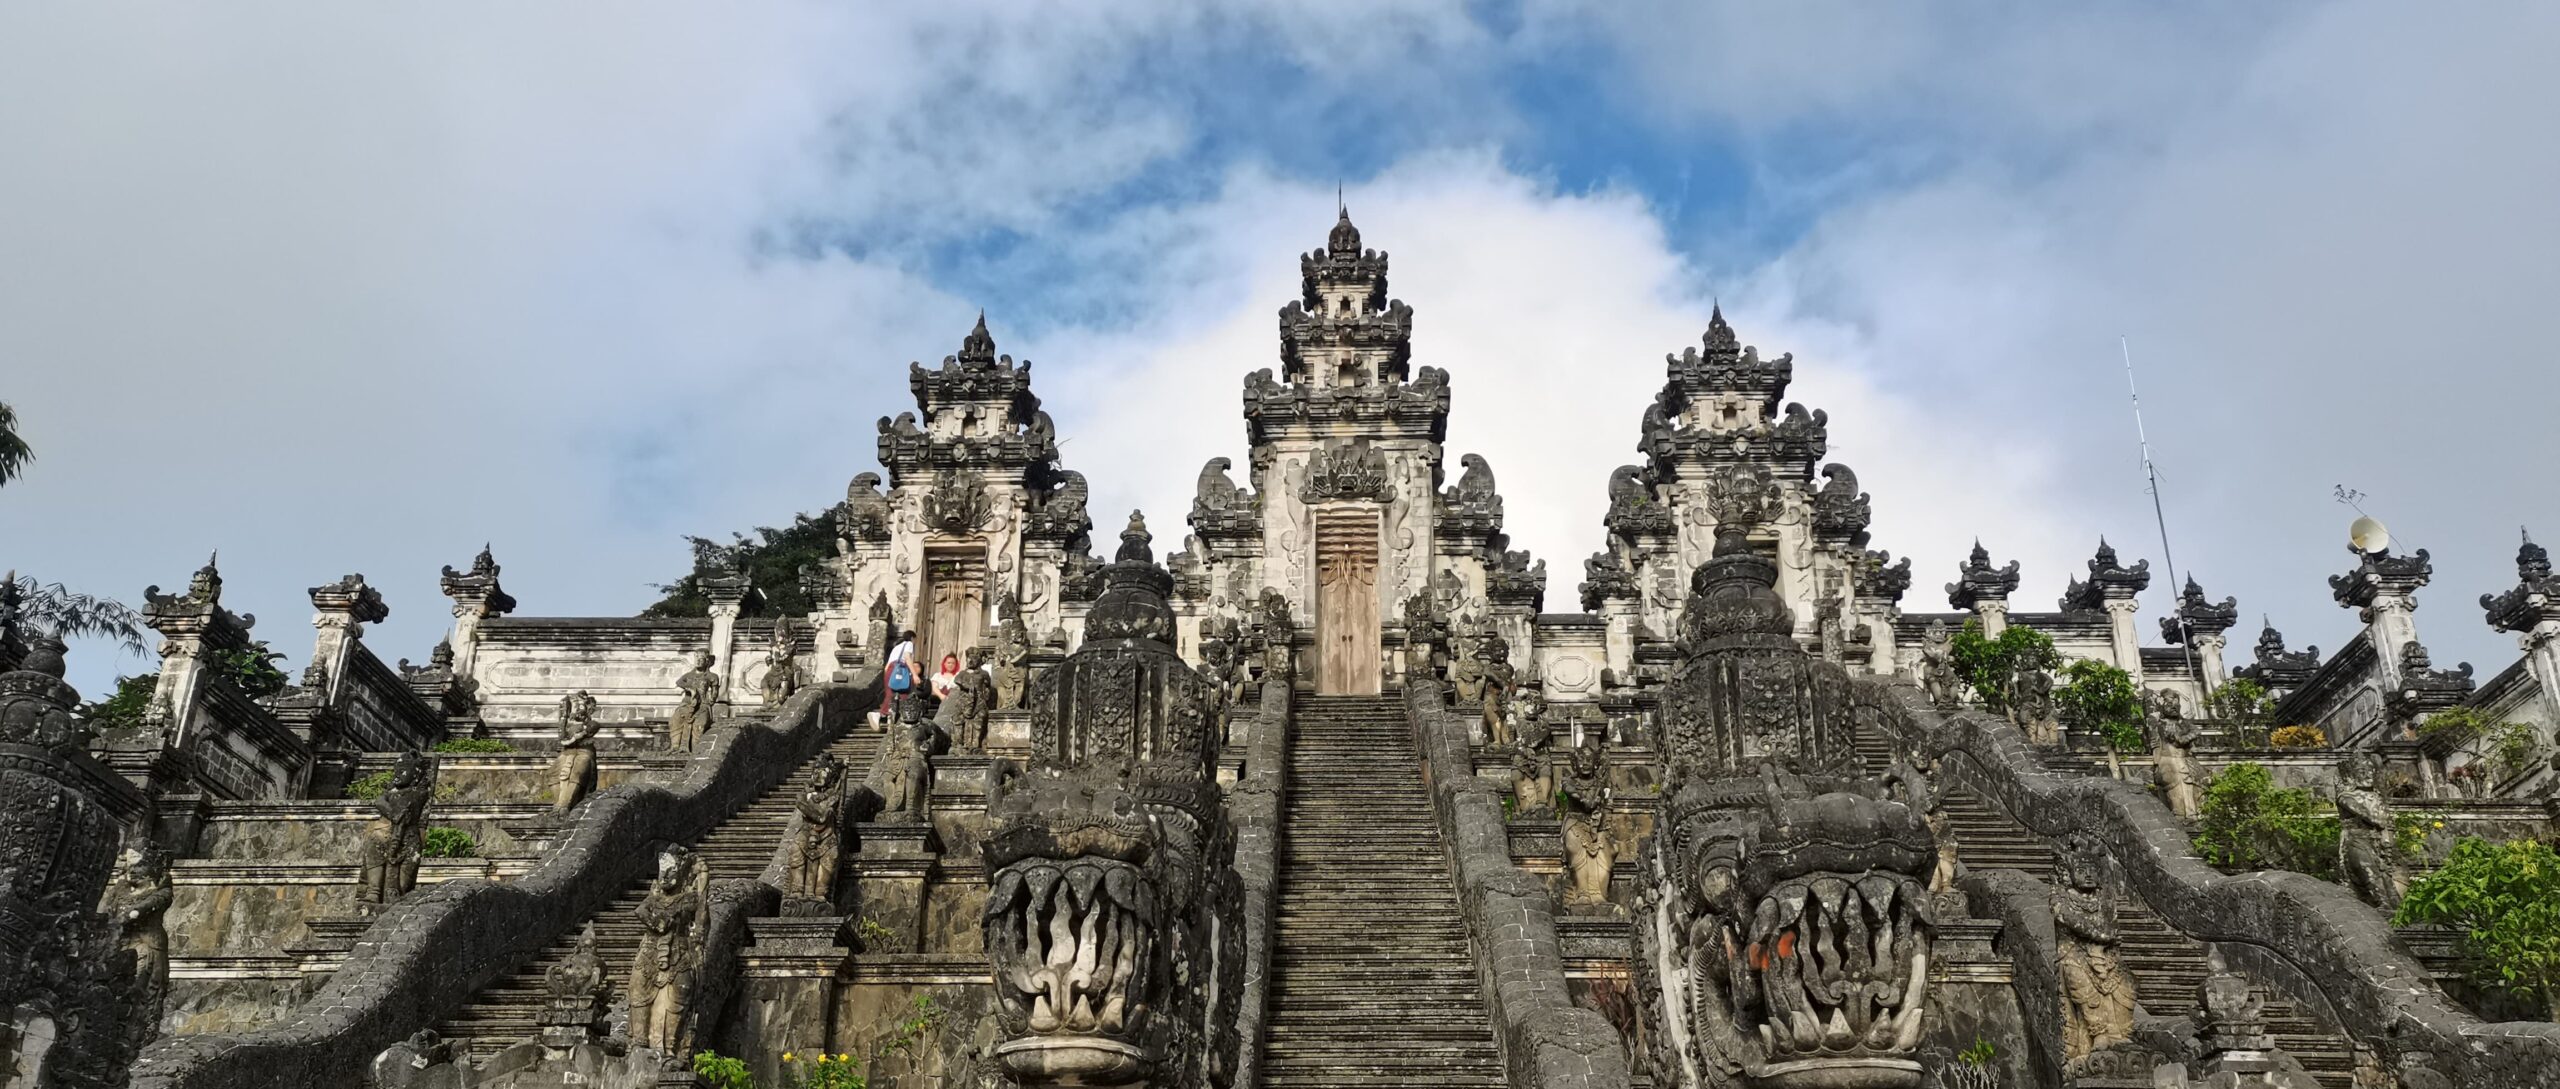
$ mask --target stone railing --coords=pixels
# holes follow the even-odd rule
[[[650,843],[692,841],[789,776],[878,700],[877,682],[859,688],[826,684],[801,691],[769,720],[718,729],[678,783],[625,783],[589,798],[574,810],[558,845],[529,873],[514,882],[461,881],[420,888],[387,909],[360,938],[330,981],[276,1025],[261,1032],[166,1038],[147,1050],[133,1071],[132,1089],[254,1089],[282,1085],[361,1085],[369,1063],[384,1047],[442,1019],[495,979],[604,907],[656,864]]]
[[[1474,773],[1468,721],[1449,710],[1437,681],[1408,681],[1403,693],[1442,835],[1453,856],[1460,899],[1511,1085],[1558,1089],[1623,1089],[1632,1080],[1627,1054],[1618,1031],[1598,1012],[1573,1005],[1564,973],[1554,896],[1545,883],[1513,865],[1501,803],[1503,789]]]
[[[1257,718],[1250,722],[1242,777],[1229,792],[1229,811],[1235,839],[1234,868],[1241,879],[1243,927],[1243,979],[1237,1015],[1240,1050],[1234,1089],[1254,1089],[1259,1083],[1264,1028],[1268,1020],[1269,970],[1275,939],[1282,822],[1287,789],[1286,756],[1291,726],[1291,686],[1283,681],[1263,684]]]
[[[2293,1000],[2317,1011],[2357,1043],[2387,1056],[2422,1051],[2458,1084],[2560,1089],[2560,1023],[2485,1021],[2454,1004],[2395,935],[2384,917],[2337,884],[2282,870],[2227,876],[2195,855],[2188,830],[2165,806],[2142,790],[2111,779],[2049,773],[2022,733],[2008,723],[1970,712],[1942,715],[1912,685],[1860,679],[1852,695],[1862,726],[1895,738],[1902,747],[1942,758],[1948,770],[2029,830],[2050,838],[2085,830],[2104,843],[2128,889],[2174,930],[2219,948],[2231,965],[2281,989]]]

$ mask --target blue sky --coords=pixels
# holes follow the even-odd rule
[[[2510,584],[2516,525],[2560,527],[2554,440],[2529,407],[2555,402],[2543,315],[2560,282],[2560,143],[2546,119],[2560,19],[2548,6],[1613,4],[947,4],[928,12],[827,5],[471,7],[415,13],[248,4],[216,12],[17,7],[0,26],[0,399],[15,405],[40,460],[0,494],[0,563],[131,600],[222,548],[233,601],[296,661],[308,650],[306,587],[362,570],[394,609],[372,640],[385,657],[422,657],[448,622],[434,573],[491,541],[527,614],[627,614],[685,562],[679,535],[740,529],[824,506],[873,461],[871,420],[907,408],[904,363],[946,355],[983,307],[1005,352],[1038,360],[1039,385],[1102,509],[1141,505],[1173,527],[1201,460],[1242,454],[1239,376],[1277,362],[1271,315],[1330,221],[1337,184],[1417,314],[1417,358],[1455,376],[1451,453],[1485,453],[1506,490],[1515,538],[1550,561],[1550,607],[1569,607],[1606,481],[1662,371],[1720,300],[1749,342],[1798,357],[1797,399],[1831,411],[1833,450],[1876,496],[1878,544],[1916,559],[1910,609],[1928,609],[1973,537],[2025,565],[2024,607],[2042,607],[2105,534],[2130,555],[2157,554],[2116,365],[2116,335],[2132,335],[2183,564],[2303,642],[2335,647],[2355,626],[2324,585],[2346,562],[2339,482],[2439,563],[2418,624],[2437,656],[2501,668],[2515,653],[2468,602]],[[89,689],[145,664],[83,647],[74,679]]]

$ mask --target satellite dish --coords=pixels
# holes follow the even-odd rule
[[[2355,552],[2368,554],[2385,552],[2388,548],[2391,540],[2387,528],[2378,520],[2369,516],[2360,516],[2350,526],[2350,546]]]

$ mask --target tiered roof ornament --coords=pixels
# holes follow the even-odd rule
[[[2190,634],[2199,640],[2217,637],[2237,624],[2236,598],[2228,597],[2218,604],[2210,601],[2196,579],[2191,574],[2187,579],[2172,615],[2160,618],[2160,623],[2164,641],[2173,646],[2185,644]]]
[[[1977,539],[1968,558],[1959,568],[1959,581],[1945,585],[1951,607],[1971,611],[1981,602],[2005,602],[2017,589],[2021,581],[2019,561],[2012,560],[2003,567],[1994,567],[1990,555],[1984,545]]]
[[[2423,645],[2413,640],[2403,644],[2400,659],[2399,687],[2388,702],[2391,710],[2402,715],[2423,714],[2458,704],[2472,692],[2475,686],[2473,666],[2467,662],[2458,663],[2452,670],[2438,670],[2432,667],[2431,656]]]
[[[225,629],[245,640],[245,633],[255,626],[254,614],[234,614],[220,605],[223,581],[218,570],[218,553],[192,575],[186,593],[164,595],[156,584],[146,588],[142,614],[147,624],[165,634],[173,634],[173,628],[185,629],[192,633],[205,632],[209,629]]]
[[[878,454],[894,487],[939,471],[1022,470],[1053,463],[1057,455],[1054,425],[1031,389],[1031,361],[999,354],[982,313],[958,351],[933,368],[911,361],[910,382],[921,417],[915,411],[878,419]]]
[[[2555,578],[2549,552],[2524,533],[2517,557],[2518,585],[2500,594],[2485,594],[2479,599],[2488,623],[2496,630],[2520,634],[2531,633],[2547,624],[2560,624],[2560,578]]]
[[[1862,550],[1853,562],[1851,573],[1851,593],[1860,598],[1897,604],[1912,584],[1911,562],[1908,556],[1897,561],[1886,550]]]
[[[1584,563],[1584,580],[1577,589],[1584,612],[1598,613],[1606,601],[1635,599],[1640,593],[1633,573],[1614,549],[1605,548],[1591,555]]]
[[[1276,379],[1268,368],[1245,376],[1244,405],[1250,440],[1259,447],[1284,426],[1350,421],[1443,442],[1449,403],[1448,376],[1443,370],[1410,366],[1411,307],[1387,296],[1388,254],[1364,248],[1345,210],[1338,219],[1324,248],[1301,255],[1303,294],[1279,310],[1282,367]]]
[[[1260,496],[1251,490],[1238,487],[1227,474],[1233,462],[1227,457],[1213,457],[1204,464],[1196,480],[1194,502],[1188,519],[1196,535],[1214,548],[1223,543],[1248,543],[1260,540],[1263,530]]]
[[[2282,633],[2262,618],[2262,631],[2255,644],[2254,664],[2236,671],[2235,676],[2251,680],[2272,691],[2297,688],[2308,682],[2320,667],[2320,650],[2315,644],[2300,652],[2288,652]]]
[[[2428,551],[2421,548],[2406,556],[2394,555],[2382,547],[2358,553],[2358,566],[2343,575],[2329,576],[2334,598],[2341,606],[2357,609],[2361,620],[2370,623],[2374,619],[2373,609],[2377,602],[2397,598],[2407,598],[2431,580],[2432,566]]]
[[[1496,488],[1494,476],[1488,462],[1480,454],[1468,453],[1460,458],[1464,469],[1458,482],[1441,492],[1439,516],[1435,531],[1441,537],[1459,540],[1482,540],[1499,533],[1503,525],[1503,501]]]
[[[456,610],[470,608],[481,615],[503,615],[514,611],[518,603],[502,589],[499,579],[500,568],[489,545],[485,543],[466,571],[458,571],[449,565],[442,567],[441,590],[444,595],[454,599]]]
[[[1827,449],[1827,413],[1792,403],[1779,407],[1792,376],[1792,355],[1764,361],[1754,348],[1742,345],[1718,308],[1714,311],[1700,348],[1665,357],[1669,375],[1664,389],[1645,413],[1639,445],[1656,477],[1669,478],[1677,464],[1757,464],[1769,467],[1783,479],[1808,482]],[[1694,427],[1675,427],[1674,420],[1684,415],[1694,416]]]
[[[2089,579],[2071,579],[2059,605],[2066,612],[2100,611],[2109,600],[2129,600],[2149,586],[2148,560],[2138,560],[2129,567],[2122,564],[2115,549],[2102,538],[2092,559],[2088,561]]]

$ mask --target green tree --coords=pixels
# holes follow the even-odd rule
[[[786,527],[756,527],[754,536],[732,533],[732,544],[701,537],[688,537],[695,569],[672,583],[655,586],[665,595],[641,614],[656,617],[696,617],[708,615],[709,601],[699,583],[701,572],[728,569],[745,570],[762,601],[761,614],[787,616],[806,613],[816,606],[800,584],[799,572],[802,567],[818,567],[834,559],[836,539],[832,519],[824,513],[818,516],[798,513]]]
[[[2050,638],[2043,633],[2020,625],[2007,625],[1997,638],[1984,637],[1978,618],[1968,619],[1949,641],[1950,653],[1959,676],[1974,689],[1989,711],[2005,711],[2013,678],[2022,669],[2052,670],[2061,666],[2061,659]]]
[[[2474,836],[2459,839],[2442,866],[2412,882],[2392,920],[2397,925],[2439,925],[2455,930],[2472,979],[2485,987],[2502,990],[2522,1000],[2540,1001],[2553,1020],[2560,1020],[2560,855],[2547,843],[2529,839],[2495,843]]]
[[[92,729],[102,732],[132,729],[140,725],[158,684],[159,676],[156,672],[120,677],[110,698],[89,704],[84,710]]]
[[[2193,845],[2200,856],[2216,866],[2232,872],[2268,869],[2289,869],[2326,878],[2333,876],[2340,829],[2334,804],[2305,788],[2277,788],[2269,769],[2260,764],[2242,760],[2215,776],[2205,788]]]
[[[2097,733],[2107,741],[2111,755],[2141,751],[2144,747],[2143,721],[2144,709],[2141,694],[2126,671],[2111,664],[2089,659],[2075,660],[2062,670],[2065,683],[2054,692],[2057,712],[2062,721],[2076,729]]]
[[[0,402],[0,485],[20,476],[26,463],[34,459],[32,449],[17,433],[17,421],[13,408],[4,402]]]
[[[18,610],[21,621],[34,628],[50,632],[65,639],[90,637],[110,639],[126,652],[141,656],[150,650],[144,636],[147,629],[138,611],[112,599],[73,592],[61,583],[43,584],[32,576],[12,574],[19,594]]]
[[[2204,698],[2205,717],[2222,720],[2242,744],[2263,744],[2275,703],[2267,690],[2256,681],[2246,678],[2234,678],[2217,687]]]
[[[275,663],[285,657],[281,653],[272,651],[265,640],[258,640],[245,649],[233,651],[210,651],[207,656],[210,675],[233,686],[243,695],[256,699],[275,694],[287,686],[289,678]]]

